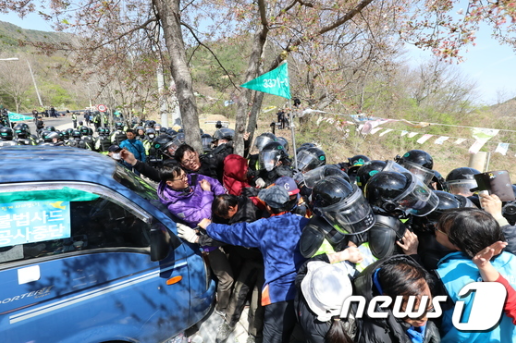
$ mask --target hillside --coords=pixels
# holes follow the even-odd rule
[[[23,29],[13,24],[1,21],[0,22],[0,52],[13,51],[29,51],[30,47],[21,46],[23,42],[41,42],[54,43],[66,41],[70,41],[71,37],[69,34],[54,32],[49,32],[34,30]]]

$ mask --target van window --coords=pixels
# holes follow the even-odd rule
[[[71,187],[62,186],[56,189],[44,189],[40,186],[37,190],[31,190],[0,192],[0,263],[10,262],[63,254],[75,254],[79,251],[105,249],[135,250],[146,251],[149,245],[149,239],[150,221],[145,221],[139,213],[108,196]]]

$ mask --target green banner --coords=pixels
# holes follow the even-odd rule
[[[288,69],[288,65],[286,61],[277,68],[254,79],[240,86],[242,87],[254,90],[279,96],[287,99],[291,99],[289,82]]]
[[[10,112],[8,112],[8,114],[10,122],[27,121],[33,120],[33,117],[31,116],[24,116],[26,115]]]

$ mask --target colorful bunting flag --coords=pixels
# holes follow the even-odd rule
[[[419,134],[418,132],[412,132],[407,135],[409,138],[412,138]]]
[[[450,138],[445,136],[441,136],[433,142],[436,144],[442,145],[445,141],[449,139]]]
[[[383,136],[388,133],[394,130],[392,129],[388,129],[386,130],[379,135],[380,137]]]
[[[457,139],[454,143],[454,144],[459,145],[466,141],[468,139],[462,138]]]
[[[485,143],[498,134],[499,130],[497,129],[478,128],[474,128],[473,130],[472,128],[472,135],[476,140],[473,145],[469,148],[469,152],[470,154],[474,154],[478,153]]]
[[[426,142],[426,141],[432,137],[434,136],[430,134],[425,134],[415,142],[418,142],[416,143],[422,144]]]
[[[409,132],[405,130],[402,130],[401,134],[401,138],[402,137],[408,134]]]
[[[383,129],[383,128],[378,127],[373,129],[370,131],[370,134],[374,134]]]
[[[509,147],[509,143],[499,143],[495,151],[495,153],[499,153],[505,156],[507,153]]]

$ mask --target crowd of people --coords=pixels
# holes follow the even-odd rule
[[[363,155],[356,155],[343,162],[329,163],[324,150],[312,143],[304,143],[295,151],[290,151],[288,141],[271,133],[262,133],[251,144],[246,136],[244,156],[234,154],[232,128],[218,128],[212,135],[200,132],[204,152],[198,152],[185,141],[184,133],[163,127],[152,121],[128,124],[117,122],[113,132],[103,127],[97,127],[97,136],[87,125],[62,132],[44,127],[34,138],[22,124],[13,128],[0,128],[0,143],[66,145],[89,149],[108,154],[137,174],[157,183],[157,195],[177,224],[177,235],[191,245],[196,245],[207,258],[218,284],[215,311],[224,320],[217,334],[217,342],[225,342],[235,328],[245,307],[249,303],[248,342],[468,342],[516,342],[516,225],[516,205],[512,201],[505,204],[494,194],[476,193],[477,183],[474,176],[481,172],[469,167],[456,167],[445,178],[434,169],[432,156],[423,150],[413,150],[387,161],[375,160]],[[464,320],[473,313],[474,296],[459,293],[464,286],[477,281],[501,283],[508,295],[500,321],[492,328],[480,331],[462,330],[454,326],[454,309],[458,301],[464,301]],[[446,296],[446,302],[440,304],[442,316],[435,318],[428,315],[434,311],[433,300],[439,296]],[[366,312],[354,303],[347,307],[345,300],[352,296],[361,297],[367,301]],[[393,302],[373,303],[377,296],[390,297]],[[384,314],[377,317],[369,310]]]

